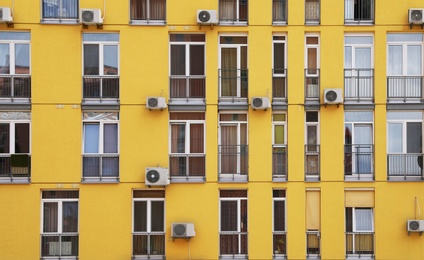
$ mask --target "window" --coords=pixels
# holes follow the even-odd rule
[[[311,179],[319,180],[320,174],[320,163],[319,126],[319,111],[306,111],[305,140],[305,179]]]
[[[41,259],[78,259],[79,251],[79,236],[78,232],[79,220],[79,192],[74,190],[63,190],[59,191],[42,191],[42,199],[41,212],[42,216],[41,231]]]
[[[87,112],[83,114],[83,180],[99,180],[103,181],[112,180],[119,180],[119,145],[118,141],[119,131],[118,125],[119,119],[119,114],[115,112],[107,112],[103,113],[95,112]]]
[[[344,84],[345,100],[363,101],[365,100],[372,101],[374,97],[373,78],[373,36],[346,35],[345,38]]]
[[[286,229],[286,190],[273,190],[273,251],[274,259],[286,259],[287,252],[286,251],[287,238]]]
[[[198,179],[205,180],[205,113],[195,112],[171,112],[170,115],[170,159],[169,165],[171,178],[174,180],[181,179],[185,180],[194,179]]]
[[[272,0],[273,6],[273,24],[287,24],[287,0]]]
[[[345,0],[345,23],[348,24],[362,24],[360,23],[368,24],[372,24],[374,21],[374,0]]]
[[[320,259],[320,217],[321,211],[320,206],[320,190],[314,189],[307,189],[306,192],[306,251],[307,259]]]
[[[391,33],[387,35],[388,52],[387,63],[387,96],[389,101],[421,101],[423,97],[422,91],[423,69],[423,33],[411,33],[407,34],[395,33]]]
[[[287,49],[286,36],[282,35],[274,35],[273,38],[273,72],[272,70],[273,79],[272,83],[273,87],[272,91],[273,101],[278,100],[287,101],[287,70],[286,66],[287,62]]]
[[[305,90],[305,101],[313,100],[319,102],[320,94],[320,88],[319,84],[320,80],[319,73],[319,65],[320,67],[319,58],[319,35],[306,35],[305,40],[305,85],[306,83]]]
[[[243,99],[247,101],[248,91],[248,81],[247,58],[247,36],[221,36],[220,38],[219,75],[220,82],[219,93],[219,97],[221,100],[226,99],[234,100],[235,99]]]
[[[374,222],[373,218],[374,198],[374,190],[345,190],[345,211],[346,251],[347,258],[357,259],[358,256],[365,259],[374,259]]]
[[[130,0],[130,15],[131,23],[136,24],[166,24],[166,0]]]
[[[373,128],[373,111],[345,111],[345,153],[344,157],[345,169],[345,178],[348,179],[351,177],[354,179],[364,179],[373,180],[374,161]]]
[[[240,180],[247,181],[248,167],[248,145],[247,114],[239,114],[221,113],[219,116],[219,179],[222,180],[231,180],[229,181]]]
[[[230,259],[234,259],[234,257],[246,257],[248,252],[248,220],[247,190],[220,190],[220,231],[219,235],[220,239],[220,259],[224,259],[227,257]]]
[[[420,111],[389,111],[387,114],[387,156],[388,178],[400,177],[404,179],[414,177],[420,179],[423,175],[422,167],[423,169],[422,136],[422,131],[423,113]]]
[[[42,22],[66,23],[77,23],[78,18],[79,14],[79,0],[42,0]]]
[[[87,101],[94,100],[99,101],[106,100],[118,102],[119,96],[119,34],[115,33],[83,33],[83,101]]]
[[[20,179],[25,182],[29,182],[30,174],[30,153],[31,149],[30,144],[31,136],[30,132],[31,112],[0,112],[0,179],[7,181],[16,181]]]
[[[31,81],[30,58],[30,32],[4,32],[0,32],[0,101],[14,102],[18,101],[21,102],[23,101],[29,103],[31,95]]]
[[[170,34],[170,99],[178,98],[191,99],[195,98],[200,99],[205,99],[205,34]]]
[[[287,136],[287,116],[284,112],[280,114],[273,114],[272,119],[273,125],[272,129],[273,133],[272,160],[273,165],[272,166],[273,179],[276,180],[282,178],[283,180],[287,180]]]
[[[219,18],[220,24],[240,24],[247,25],[248,17],[248,0],[219,0]]]
[[[133,190],[133,232],[132,237],[133,241],[132,251],[133,259],[165,259],[165,190]]]
[[[319,24],[320,20],[320,0],[305,0],[305,24]]]

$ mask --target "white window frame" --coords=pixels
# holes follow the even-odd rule
[[[44,7],[43,8],[44,1],[49,1],[47,0],[40,0],[41,4],[40,3],[41,17],[41,21],[44,23],[68,23],[73,24],[78,23],[80,8],[80,0],[76,0],[76,8],[75,6],[76,12],[76,18],[72,18],[62,17],[62,13],[59,18],[44,17],[43,11]],[[59,1],[59,8],[63,11],[62,9],[63,3],[64,0],[56,0]]]
[[[387,58],[387,75],[390,76],[422,76],[424,68],[423,63],[424,63],[424,59],[422,56],[421,59],[421,65],[420,63],[421,69],[422,69],[421,74],[417,75],[410,74],[409,75],[407,70],[408,62],[407,47],[412,46],[417,46],[421,47],[421,51],[423,55],[424,51],[424,36],[422,33],[416,32],[418,33],[413,33],[411,34],[421,35],[421,41],[406,41],[406,39],[402,39],[401,41],[394,41],[396,40],[391,41],[387,38],[387,54],[386,52],[387,57],[389,57],[389,46],[402,46],[402,75],[390,74],[390,63],[389,58]],[[388,33],[388,35],[386,36],[393,35],[401,35],[405,34],[406,35],[408,33]]]
[[[287,193],[286,190],[281,190],[284,191],[284,197],[274,197],[274,195],[273,194],[272,203],[272,232],[273,240],[275,239],[274,235],[285,235],[285,237],[287,242],[287,202],[286,197]],[[284,230],[275,230],[275,202],[279,202],[281,201],[285,202],[284,203]],[[280,252],[279,253],[277,250],[273,252],[274,259],[286,259],[287,251],[285,254]],[[285,243],[284,248],[284,250],[287,250],[287,246]],[[276,191],[274,188],[273,192]],[[272,242],[275,243],[275,241]]]
[[[287,146],[287,125],[288,119],[287,115],[289,115],[285,112],[282,112],[278,113],[273,113],[272,116],[272,141],[273,147],[276,146],[276,147],[281,146]],[[282,144],[276,144],[275,141],[275,127],[278,126],[284,126],[284,143]],[[274,121],[274,115],[285,115],[285,121]]]
[[[69,199],[61,198],[42,198],[41,213],[41,231],[40,229],[41,234],[63,234],[62,227],[63,229],[63,216],[63,212],[62,208],[64,202],[78,202],[78,213],[80,212],[79,209],[80,207],[79,198],[67,198]],[[44,208],[44,203],[57,203],[58,205],[58,210],[57,221],[58,223],[57,232],[45,232],[43,231],[44,225],[44,213],[43,206]],[[78,221],[78,222],[77,232],[69,232],[69,234],[78,234],[79,232],[79,227],[80,221]],[[78,214],[78,220],[80,220],[80,216]]]
[[[308,18],[307,14],[308,12],[307,8],[309,0],[305,0],[305,24],[308,25],[316,25],[320,23],[321,13],[321,0],[316,0],[316,1],[318,5],[318,18],[316,20],[311,18]]]
[[[172,130],[171,126],[174,125],[185,125],[185,149],[184,147],[185,152],[183,153],[172,153],[172,145],[170,141],[169,145],[169,154],[183,154],[188,155],[193,154],[204,155],[205,153],[206,147],[205,149],[206,143],[206,121],[204,120],[175,119],[169,119],[170,128],[169,135],[169,140],[173,139],[172,138]],[[190,127],[192,124],[195,125],[203,125],[203,135],[204,139],[203,146],[204,150],[203,153],[192,153],[190,150]],[[195,113],[199,113],[197,112],[192,112]]]
[[[286,77],[287,71],[286,73],[287,65],[287,54],[288,56],[287,47],[287,35],[285,34],[273,34],[273,38],[272,53],[272,60],[273,76],[274,76]],[[277,43],[284,44],[284,68],[275,68],[274,59],[276,58],[275,55],[275,44]],[[285,72],[281,73],[275,73],[274,70],[276,69],[282,70]],[[274,37],[284,37],[284,39],[283,40],[279,39],[274,39]]]
[[[10,72],[8,74],[0,73],[3,75],[31,75],[31,55],[30,32],[18,32],[14,31],[10,32],[2,31],[4,32],[0,32],[0,34],[12,34],[10,35],[17,34],[28,34],[29,38],[28,40],[16,39],[0,39],[0,44],[8,44],[9,46],[9,68]],[[27,74],[17,74],[15,70],[16,62],[16,45],[20,44],[24,45],[28,45],[29,51],[28,56],[29,54],[28,60],[29,58],[29,73]]]
[[[2,124],[8,124],[9,126],[9,131],[10,135],[9,140],[9,153],[6,154],[16,154],[15,147],[15,140],[16,142],[15,135],[15,125],[18,124],[28,124],[29,126],[29,153],[27,154],[31,154],[31,131],[32,133],[31,126],[31,112],[0,112],[0,115],[4,118],[8,118],[6,119],[1,119],[0,122]]]
[[[306,34],[305,35],[305,60],[304,58],[305,69],[309,69],[308,66],[308,62],[309,58],[308,51],[310,49],[316,49],[317,56],[316,57],[317,70],[321,69],[320,68],[320,35],[315,33],[308,33]],[[316,38],[318,39],[318,43],[316,44],[307,43],[308,38]],[[308,72],[310,71],[306,70],[306,76],[316,76],[318,72],[314,74],[315,73],[310,73]]]
[[[305,111],[305,137],[304,135],[305,141],[305,145],[308,145],[308,127],[311,126],[316,126],[316,129],[317,141],[316,145],[320,145],[320,111],[318,110],[316,111]],[[307,113],[309,113],[310,112],[316,112],[318,117],[318,118],[317,122],[308,122],[307,119]]]
[[[409,113],[414,113],[421,114],[421,119],[414,118],[394,119],[389,119],[389,114],[387,116],[387,129],[386,140],[387,144],[391,143],[389,136],[389,132],[388,134],[390,124],[401,124],[402,126],[402,151],[401,153],[389,151],[389,146],[388,144],[387,147],[387,153],[392,154],[407,154],[407,123],[421,123],[422,127],[422,131],[424,131],[424,113],[421,111],[408,111],[410,112],[402,111],[390,111],[386,113],[398,113],[399,113],[407,115]],[[422,142],[420,147],[424,147]],[[422,132],[422,136],[424,136]]]
[[[190,74],[190,56],[191,58],[190,47],[193,45],[200,45],[206,47],[205,45],[205,41],[201,42],[193,41],[171,41],[170,39],[169,46],[169,53],[171,53],[171,46],[179,45],[180,46],[185,46],[185,74],[184,76],[194,76]],[[169,55],[169,76],[182,76],[184,75],[172,75],[171,72],[171,55]],[[206,72],[206,60],[205,56],[206,49],[204,49],[204,70],[204,75]],[[178,35],[186,35],[184,34],[175,34]],[[200,75],[195,75],[198,76],[202,76]]]
[[[120,141],[120,137],[119,139],[120,134],[119,119],[119,113],[117,112],[110,113],[106,112],[107,113],[97,113],[97,115],[101,115],[103,114],[105,115],[110,114],[117,118],[115,119],[83,119],[83,129],[82,148],[82,153],[87,155],[90,154],[99,154],[101,155],[106,154],[115,155],[119,155]],[[85,150],[85,126],[90,124],[93,125],[99,125],[99,139],[98,141],[99,145],[98,149],[99,153],[86,153]],[[109,124],[110,125],[116,125],[117,127],[117,152],[115,153],[105,153],[104,150],[104,126]],[[84,114],[90,114],[85,112]]]
[[[135,25],[139,24],[148,25],[162,25],[166,24],[167,14],[167,1],[169,0],[165,0],[165,8],[164,6],[165,12],[165,18],[156,20],[157,19],[150,19],[150,1],[157,1],[155,0],[145,0],[146,2],[146,18],[144,19],[131,19],[131,13],[132,11],[133,6],[131,4],[131,0],[130,0],[129,7],[129,16],[131,20],[130,23],[131,24],[135,24]]]
[[[374,232],[374,211],[372,207],[346,207],[352,209],[352,217],[351,215],[352,221],[352,231],[353,233],[370,232]],[[358,230],[357,227],[357,223],[356,210],[369,210],[371,214],[371,224],[372,226],[370,230]]]
[[[272,9],[273,17],[273,25],[287,25],[288,19],[288,1],[290,0],[283,0],[285,5],[284,6],[284,13],[282,14],[281,15],[279,11],[278,14],[279,12],[278,16],[279,15],[283,16],[284,19],[275,19],[275,15],[277,15],[277,12],[275,9],[276,5],[274,2],[276,0],[273,0],[272,5],[273,11]],[[279,5],[278,7],[280,7]]]
[[[358,49],[366,49],[364,48],[370,49],[370,69],[374,68],[374,35],[370,34],[345,34],[344,37],[344,53],[345,51],[344,58],[345,68],[358,69],[365,69],[363,68],[357,68],[356,65],[356,59],[355,50]],[[348,37],[354,37],[358,38],[363,37],[370,37],[372,41],[372,43],[348,43],[346,42]],[[347,46],[351,48],[351,52],[350,55],[352,59],[350,64],[346,65],[346,57],[347,53],[346,50]]]
[[[232,0],[235,1],[235,6],[236,10],[235,11],[235,16],[231,21],[230,19],[226,20],[220,20],[221,16],[219,14],[219,24],[222,25],[231,25],[235,24],[240,25],[247,25],[248,21],[249,9],[248,11],[249,5],[249,0]],[[244,1],[247,3],[246,18],[247,21],[240,21],[240,1]],[[221,0],[218,0],[218,8],[221,9]],[[234,10],[229,10],[232,11]]]
[[[358,1],[351,0],[344,0],[344,20],[346,24],[370,24],[374,22],[375,18],[375,0],[357,0],[359,1],[365,2],[363,1],[369,1],[370,3],[370,11],[369,9],[370,15],[370,19],[366,19],[359,17],[355,17],[355,1],[356,3]],[[350,1],[353,4],[349,4]],[[363,9],[365,8],[361,8],[361,12]]]

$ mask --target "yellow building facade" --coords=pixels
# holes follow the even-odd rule
[[[424,1],[322,0],[214,0],[51,0],[29,1],[1,0],[0,57],[0,259],[14,260],[51,259],[111,260],[132,259],[424,259],[424,214],[419,210],[424,200],[422,158],[424,96],[423,91]]]

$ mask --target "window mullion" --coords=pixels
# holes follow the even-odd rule
[[[190,149],[190,145],[191,135],[190,128],[191,124],[188,122],[186,122],[185,127],[186,128],[185,133],[186,131],[185,138],[185,154],[189,154],[191,153]],[[188,162],[188,157],[187,159],[187,164]]]
[[[58,204],[58,210],[57,214],[58,222],[57,220],[58,225],[57,229],[59,234],[62,234],[63,224],[62,214],[63,208],[63,201],[59,201],[57,202]]]
[[[10,136],[9,141],[9,152],[10,154],[14,154],[15,152],[15,122],[13,121],[9,123],[9,132]]]

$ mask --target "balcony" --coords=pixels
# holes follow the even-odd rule
[[[345,145],[344,160],[345,176],[345,180],[358,181],[370,181],[374,180],[374,145],[370,144],[360,144],[356,145]]]
[[[247,259],[248,247],[248,232],[224,231],[219,232],[220,245],[220,259]]]
[[[119,101],[120,89],[119,76],[83,76],[83,96],[82,105],[118,105]]]
[[[219,69],[219,105],[221,106],[226,104],[232,106],[239,104],[240,105],[244,105],[247,110],[248,84],[248,69]]]
[[[78,233],[64,233],[60,234],[41,234],[41,259],[78,259],[79,249],[79,237]]]
[[[137,259],[165,259],[165,232],[136,232],[132,234],[133,240],[133,246],[132,259],[136,260]]]
[[[309,259],[321,259],[320,256],[320,232],[318,231],[307,231],[306,233],[307,249],[306,247],[307,253],[306,258]]]
[[[368,102],[370,103],[374,101],[374,69],[344,69],[344,87],[345,103],[350,101],[355,102]]]
[[[288,160],[287,156],[288,152],[287,153],[288,149],[287,145],[274,145],[272,149],[272,169],[273,181],[287,181],[288,176],[287,175],[288,170],[287,166]]]
[[[305,180],[308,181],[319,181],[320,179],[320,145],[305,145]]]
[[[347,259],[358,259],[356,258],[365,259],[374,259],[374,232],[346,232],[346,253]]]
[[[315,103],[319,104],[320,100],[320,70],[318,69],[305,69],[305,103]]]
[[[171,182],[202,182],[206,181],[205,170],[205,154],[170,154],[169,163]]]
[[[274,231],[273,234],[273,259],[287,259],[287,249],[286,251],[287,245],[287,233],[284,231]]]
[[[248,182],[248,145],[219,145],[218,149],[219,157],[219,173],[218,180],[224,182],[228,181],[231,182]]]
[[[424,180],[423,169],[423,153],[408,153],[406,154],[387,154],[387,175],[388,180]]]
[[[423,103],[424,98],[422,90],[423,90],[423,76],[388,76],[387,79],[387,101],[391,103]]]
[[[0,75],[0,102],[5,102],[13,104],[29,104],[31,97],[31,75]]]
[[[115,182],[119,181],[119,155],[113,154],[93,154],[87,155],[83,155],[83,174],[82,181],[91,182],[89,181],[111,182]]]
[[[29,183],[31,176],[31,157],[27,154],[0,154],[0,183]]]

